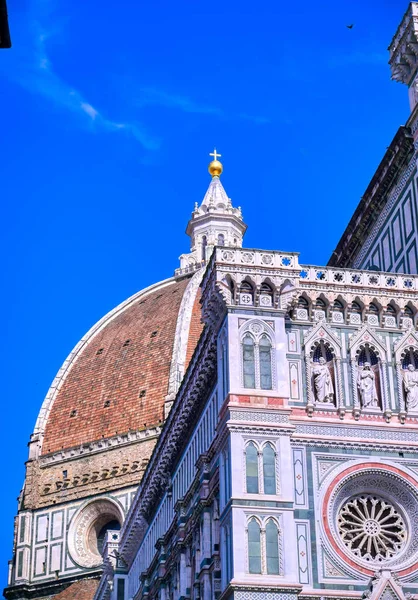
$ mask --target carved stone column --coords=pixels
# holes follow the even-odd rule
[[[185,551],[182,551],[180,557],[180,586],[179,584],[180,592],[180,596],[185,597],[186,597],[187,593],[188,581],[188,577],[185,576],[187,572],[187,568],[186,557]]]
[[[407,408],[404,395],[402,370],[400,361],[397,361],[396,364],[397,386],[398,393],[399,413],[399,418],[401,423],[404,424],[406,419],[407,413]]]
[[[203,538],[201,541],[201,548],[202,554],[201,559],[209,561],[211,554],[211,518],[209,510],[205,510],[203,514],[203,533],[202,531]]]
[[[213,596],[212,595],[211,585],[210,574],[211,573],[205,572],[202,579],[203,587],[203,595],[201,595],[201,600],[212,600]]]
[[[335,361],[336,395],[336,405],[338,413],[341,419],[343,419],[345,415],[346,409],[344,401],[343,384],[342,371],[342,367],[341,358],[336,358]]]
[[[357,378],[358,374],[357,367],[357,363],[355,359],[352,359],[350,364],[351,364],[352,389],[353,391],[353,415],[356,420],[360,419],[361,409],[360,400],[359,400],[357,384]]]
[[[259,345],[257,341],[255,341],[254,344],[254,350],[255,372],[255,386],[258,390],[259,389],[261,388],[260,375],[259,352]]]
[[[306,375],[307,383],[306,387],[307,393],[307,404],[306,408],[308,416],[312,417],[315,407],[315,403],[314,392],[312,389],[312,369],[310,361],[308,356],[305,357],[306,363]]]
[[[264,493],[263,469],[263,459],[262,461],[263,456],[262,453],[259,449],[257,452],[257,457],[258,477],[258,485],[259,493],[262,494]]]
[[[386,422],[389,422],[392,416],[392,412],[389,401],[388,388],[387,362],[382,360],[381,364],[382,384],[381,382],[382,405],[384,415]]]
[[[261,570],[262,574],[265,574],[267,570],[266,549],[266,534],[265,527],[261,527],[260,532],[261,555]]]

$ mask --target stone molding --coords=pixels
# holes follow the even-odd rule
[[[389,62],[392,74],[392,79],[401,83],[408,85],[411,83],[418,67],[418,2],[411,2],[406,12],[398,29],[389,46],[390,57]]]
[[[42,456],[39,460],[39,464],[41,468],[45,468],[57,464],[63,463],[67,461],[96,454],[107,451],[113,448],[118,448],[133,444],[139,441],[157,439],[161,431],[161,426],[157,427],[135,431],[131,431],[125,434],[115,436],[68,449],[62,450]]]
[[[192,277],[183,295],[177,320],[169,377],[168,392],[166,398],[166,403],[169,403],[168,410],[169,410],[182,381],[184,374],[189,332],[190,328],[193,307],[198,289],[201,283],[204,272],[204,268],[200,268]]]
[[[414,151],[413,139],[410,128],[406,127],[400,127],[385,154],[341,238],[328,263],[329,266],[350,266],[358,269],[376,238],[378,232],[403,190],[406,182],[412,174],[416,166],[415,162],[412,158]]]
[[[89,547],[89,534],[93,526],[95,521],[105,514],[111,515],[122,524],[124,519],[124,512],[122,507],[116,500],[106,497],[88,502],[81,507],[71,521],[68,533],[68,549],[71,556],[75,563],[82,567],[89,568],[94,568],[100,566],[103,562],[102,557],[94,549]]]
[[[418,289],[418,276],[333,267],[320,267],[299,265],[297,254],[287,254],[271,251],[215,248],[202,282],[202,299],[203,317],[206,322],[216,323],[227,307],[239,306],[243,309],[272,311],[272,307],[266,308],[259,305],[257,292],[262,282],[267,281],[272,288],[274,298],[273,305],[276,309],[282,306],[281,300],[282,296],[286,298],[284,312],[290,309],[299,295],[311,293],[312,297],[322,295],[331,303],[341,295],[348,304],[361,296],[366,302],[380,299],[380,304],[385,305],[391,302],[396,306],[404,306],[410,301],[415,302]],[[238,290],[243,281],[250,283],[254,290],[254,305],[241,305]],[[231,292],[231,282],[234,286],[234,293]],[[223,304],[223,311],[219,308],[218,304]],[[211,308],[215,309],[215,315],[211,314]],[[270,260],[269,264],[264,263],[266,258]]]
[[[302,442],[307,445],[322,446],[330,446],[344,448],[354,448],[352,447],[372,449],[388,450],[388,443],[398,450],[402,449],[408,452],[415,451],[418,447],[418,431],[405,430],[405,426],[391,427],[384,423],[382,418],[382,425],[378,428],[369,428],[365,425],[359,426],[354,424],[351,426],[343,425],[339,423],[322,425],[320,424],[295,422],[295,432],[292,437],[292,442],[300,444]]]

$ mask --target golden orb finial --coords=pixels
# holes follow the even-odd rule
[[[214,157],[214,159],[209,165],[208,170],[209,172],[212,176],[213,177],[217,176],[218,177],[220,176],[223,170],[223,166],[221,162],[217,160],[217,158],[222,156],[218,153],[217,154],[216,148],[215,148],[213,153],[209,153],[211,154],[209,155]]]

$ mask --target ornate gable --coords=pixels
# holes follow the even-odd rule
[[[351,358],[354,359],[360,347],[367,344],[378,354],[384,363],[386,360],[386,349],[382,338],[377,334],[375,330],[365,323],[362,328],[351,336],[349,344]]]
[[[338,359],[341,354],[341,341],[331,328],[327,324],[323,322],[319,322],[309,331],[305,334],[304,343],[305,348],[305,352],[308,357],[313,347],[318,341],[323,340],[326,345],[330,345],[334,350]]]
[[[396,341],[394,345],[395,353],[396,360],[399,361],[401,357],[403,351],[407,348],[412,347],[410,346],[418,348],[418,333],[412,328],[405,332],[403,336]]]
[[[409,593],[405,594],[400,583],[395,574],[393,574],[389,571],[380,571],[375,574],[370,583],[369,590],[363,594],[363,598],[369,600],[408,600],[412,597]]]

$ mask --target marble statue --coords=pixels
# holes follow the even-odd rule
[[[404,386],[406,394],[406,402],[408,410],[417,408],[418,404],[418,372],[412,364],[408,364],[408,370],[405,371],[403,375]]]
[[[314,387],[316,400],[319,402],[334,402],[334,392],[331,374],[324,358],[320,356],[319,362],[315,366],[313,370]]]
[[[377,408],[379,405],[375,380],[375,375],[371,367],[370,362],[365,362],[363,368],[359,369],[358,380],[358,387],[362,408]]]

